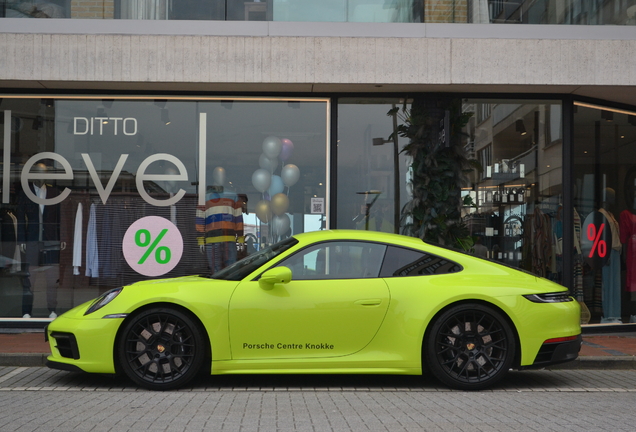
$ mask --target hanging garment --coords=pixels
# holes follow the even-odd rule
[[[620,252],[611,248],[610,258],[607,263],[602,269],[602,307],[603,315],[601,323],[621,323],[621,289],[620,260]]]
[[[620,213],[620,242],[627,245],[626,265],[627,271],[625,290],[629,292],[636,292],[636,215],[627,209]]]
[[[531,243],[532,241],[532,257],[533,273],[537,274],[538,276],[545,277],[547,268],[551,261],[551,231],[549,217],[543,213],[539,207],[535,207],[533,215],[533,220],[531,228],[532,232]]]
[[[198,206],[196,214],[196,229],[198,233],[197,241],[199,245],[205,245],[210,269],[215,272],[235,262],[237,257],[236,239],[243,236],[243,224],[242,201],[235,192],[213,192],[206,194],[206,206]]]
[[[10,272],[13,273],[21,271],[21,255],[19,246],[17,240],[15,243],[13,257],[13,262],[10,268]],[[15,239],[17,239],[18,233],[18,226],[17,217],[13,213],[9,212],[8,215],[11,219],[14,227]]]
[[[574,295],[577,301],[584,302],[583,281],[583,260],[581,248],[581,233],[582,225],[580,216],[574,208],[573,214],[574,236]]]
[[[30,242],[47,241],[59,241],[60,209],[59,204],[53,205],[43,205],[37,204],[30,200],[22,190],[18,195],[17,202],[16,216],[18,221],[18,243],[22,244]],[[35,184],[29,183],[32,194],[49,199],[59,196],[59,192],[57,188],[50,186],[38,189],[37,194]]]
[[[618,222],[613,215],[613,214],[602,208],[598,211],[603,214],[608,221],[608,224],[611,231],[612,240],[611,244],[611,248],[620,252],[622,247],[620,233],[620,227]]]
[[[74,229],[73,246],[73,259],[72,263],[73,267],[73,275],[80,275],[80,269],[82,262],[82,238],[83,208],[82,203],[78,203],[77,211],[76,213]]]
[[[610,258],[602,270],[602,308],[603,314],[602,323],[616,323],[621,321],[621,286],[620,263],[620,253],[622,246],[620,239],[620,227],[618,222],[613,215],[613,214],[602,208],[598,211],[603,214],[607,220],[611,233],[611,243]]]
[[[99,263],[97,237],[96,210],[95,204],[91,204],[90,210],[86,243],[86,268],[85,275],[91,277],[99,277]]]
[[[170,220],[176,227],[177,225],[177,209],[176,205],[171,205],[170,208]],[[175,195],[172,193],[170,193],[170,196],[171,198]]]

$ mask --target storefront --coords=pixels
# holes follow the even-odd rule
[[[409,139],[396,133],[415,100],[435,104],[440,95],[377,97],[239,97],[11,95],[0,98],[2,141],[2,259],[0,317],[36,319],[55,316],[114,287],[149,278],[164,278],[212,271],[294,233],[332,228],[403,232],[408,221],[402,210],[414,198],[412,159],[403,149]],[[523,269],[570,287],[574,296],[585,305],[583,322],[627,322],[636,311],[632,292],[636,292],[636,252],[631,244],[636,224],[636,111],[562,99],[454,97],[459,115],[466,119],[461,129],[461,153],[474,162],[460,193],[465,203],[460,216],[475,243],[470,252]]]

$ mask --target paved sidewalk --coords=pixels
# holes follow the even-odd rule
[[[583,336],[583,344],[579,358],[575,361],[555,366],[552,368],[565,369],[636,369],[636,332],[631,333],[593,334]],[[10,333],[0,333],[0,366],[44,366],[47,356],[50,352],[48,343],[44,342],[44,335],[42,331],[32,332],[20,332],[20,330],[14,330]]]

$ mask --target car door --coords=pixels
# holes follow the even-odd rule
[[[292,272],[291,282],[285,284],[277,283],[270,289],[262,289],[257,280],[242,281],[237,287],[230,301],[229,312],[230,341],[233,359],[279,358],[283,359],[345,356],[361,350],[372,340],[382,323],[388,308],[390,297],[387,284],[378,276],[386,248],[382,243],[333,241],[320,243],[306,248],[285,259],[276,265],[289,267]]]

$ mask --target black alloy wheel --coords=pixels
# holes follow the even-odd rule
[[[503,378],[512,365],[515,355],[515,339],[509,323],[500,313],[489,307],[479,304],[459,304],[444,312],[434,323],[425,344],[425,360],[433,375],[442,382],[452,388],[464,390],[478,390],[491,386]]]
[[[204,339],[199,328],[190,317],[180,311],[169,308],[158,308],[145,311],[134,317],[126,324],[121,334],[118,346],[118,353],[120,365],[128,377],[142,387],[153,390],[167,390],[183,386],[195,377],[202,367],[206,351]]]

